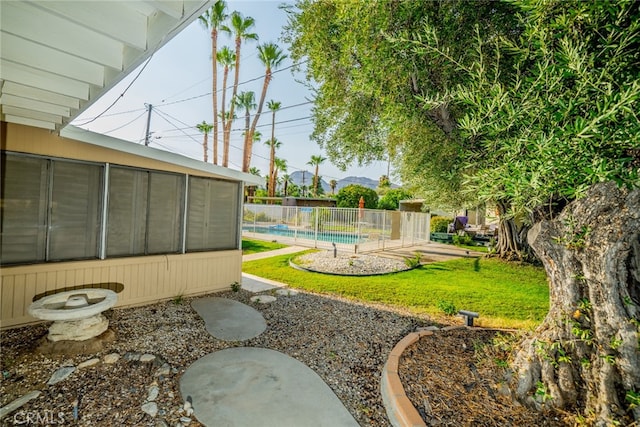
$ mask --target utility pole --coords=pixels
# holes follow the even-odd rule
[[[306,193],[305,176],[305,171],[303,171],[302,174],[303,174],[302,179],[302,189],[303,193],[302,197],[306,197]]]
[[[145,137],[145,146],[148,146],[150,142],[150,135],[151,137],[150,128],[150,124],[152,109],[153,108],[152,104],[145,104],[148,110],[148,114],[147,121]]]

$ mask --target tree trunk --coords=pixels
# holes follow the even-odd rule
[[[249,170],[252,156],[253,136],[259,119],[261,114],[268,87],[272,77],[271,69],[267,66],[265,73],[261,94],[256,113],[253,118],[250,131],[247,133],[244,153],[243,166],[243,171],[245,172]]]
[[[497,205],[499,220],[497,231],[497,241],[495,249],[495,254],[500,258],[511,261],[516,260],[530,262],[537,262],[537,259],[526,239],[529,228],[526,224],[522,224],[519,228],[513,219],[507,217],[508,205],[504,202],[498,202]]]
[[[556,219],[536,223],[529,232],[528,239],[543,263],[550,281],[550,310],[542,325],[536,331],[534,336],[521,344],[513,364],[516,373],[512,384],[518,399],[528,405],[541,409],[554,407],[580,410],[589,425],[605,426],[617,422],[627,425],[640,420],[640,408],[637,406],[640,390],[640,190],[619,189],[614,183],[595,184],[585,198],[573,202],[566,207]]]
[[[226,90],[228,75],[229,68],[225,66],[224,70],[223,79],[222,97],[221,104],[221,121],[223,129],[223,152],[222,167],[228,167],[228,163],[230,143],[230,131],[227,130],[226,119],[226,108],[225,104],[226,100]]]
[[[211,31],[212,45],[212,98],[213,120],[213,164],[217,166],[218,150],[218,121],[217,100],[218,98],[217,91],[217,30],[214,26]]]

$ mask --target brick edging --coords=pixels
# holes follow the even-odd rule
[[[504,331],[507,332],[517,332],[517,329],[492,328],[471,327],[454,325],[441,328],[431,327],[427,327],[432,329],[419,331],[410,333],[398,342],[391,351],[383,369],[381,381],[381,390],[382,398],[389,420],[394,427],[426,427],[426,423],[406,395],[399,376],[398,371],[400,358],[405,350],[411,345],[419,340],[421,337],[433,335],[435,331],[446,331],[458,329],[464,329],[475,330],[479,329]]]
[[[398,370],[400,358],[407,347],[416,342],[423,336],[433,335],[432,331],[411,332],[397,343],[390,353],[383,369],[381,381],[381,390],[382,398],[389,420],[394,427],[426,427],[426,424],[416,409],[406,395],[398,374]]]

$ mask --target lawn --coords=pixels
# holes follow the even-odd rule
[[[260,240],[246,239],[242,239],[242,251],[244,255],[255,253],[268,251],[283,248],[288,246],[283,244],[265,241]]]
[[[415,270],[382,276],[358,277],[342,277],[296,270],[289,266],[290,255],[286,255],[242,263],[244,272],[289,284],[293,287],[319,293],[333,294],[352,299],[383,303],[406,308],[416,313],[423,313],[434,316],[444,316],[441,306],[446,302],[451,303],[458,309],[480,312],[480,318],[475,322],[481,326],[532,329],[542,321],[549,308],[549,292],[545,273],[542,268],[505,262],[495,259],[477,259],[467,258],[425,265]]]

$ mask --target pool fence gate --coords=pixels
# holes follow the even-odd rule
[[[244,237],[323,249],[332,249],[334,244],[339,251],[360,253],[412,246],[429,242],[430,236],[430,213],[408,212],[352,208],[314,207],[292,207],[276,205],[244,204],[242,232]]]

